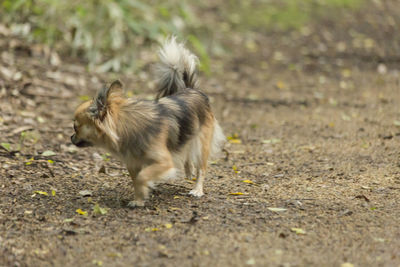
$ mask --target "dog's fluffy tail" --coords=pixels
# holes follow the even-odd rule
[[[157,88],[157,99],[177,93],[179,91],[187,88],[196,89],[198,81],[197,78],[197,72],[198,58],[188,50],[185,48],[183,43],[179,43],[176,41],[176,37],[171,37],[165,41],[159,52],[160,61],[157,65],[156,71],[159,78]]]

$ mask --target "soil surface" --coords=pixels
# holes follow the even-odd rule
[[[0,66],[0,155],[0,266],[281,266],[356,266],[400,266],[400,81],[398,64],[386,65],[372,62],[368,68],[351,58],[340,61],[310,57],[297,61],[298,67],[286,67],[281,55],[255,52],[223,62],[224,72],[210,77],[201,77],[201,88],[210,96],[215,113],[229,140],[221,157],[210,163],[205,185],[205,195],[199,199],[186,195],[194,185],[194,181],[182,178],[158,185],[144,208],[129,209],[126,204],[135,196],[127,170],[106,152],[92,148],[78,149],[70,143],[73,111],[80,102],[93,96],[103,83],[112,81],[112,77],[88,73],[83,65],[59,61],[58,57],[28,46],[17,40],[2,40]],[[128,96],[149,98],[154,95],[151,74],[144,72],[140,75],[121,77]]]

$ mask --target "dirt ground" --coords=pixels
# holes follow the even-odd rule
[[[367,67],[355,59],[332,60],[310,57],[298,65],[286,67],[281,52],[262,57],[256,52],[224,62],[224,73],[201,78],[202,89],[211,97],[214,110],[229,140],[221,159],[211,162],[205,185],[205,196],[199,199],[186,195],[195,184],[192,180],[180,179],[156,186],[145,208],[131,209],[126,206],[134,195],[129,176],[119,162],[97,149],[76,149],[70,142],[73,109],[83,100],[94,95],[97,89],[113,78],[88,73],[83,65],[61,61],[55,56],[45,61],[43,54],[17,40],[2,39],[0,66],[0,142],[5,143],[0,149],[0,266],[265,266],[400,266],[400,65],[372,62]],[[127,94],[147,98],[152,96],[152,77],[145,72],[133,77],[120,77],[126,86]]]

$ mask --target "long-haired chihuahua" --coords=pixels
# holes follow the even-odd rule
[[[205,178],[208,158],[220,151],[225,139],[222,131],[212,112],[208,97],[198,89],[197,67],[199,59],[173,37],[166,41],[159,51],[160,61],[157,66],[157,74],[158,78],[156,99],[152,101],[125,97],[121,82],[115,81],[109,86],[100,89],[94,99],[83,103],[76,109],[74,117],[74,128],[75,132],[71,137],[72,143],[79,147],[94,146],[101,147],[118,156],[121,161],[125,163],[132,179],[135,192],[135,200],[129,203],[129,207],[144,206],[144,202],[148,196],[150,185],[164,179],[176,176],[177,170],[184,170],[186,177],[190,179],[195,169],[197,179],[194,187],[189,194],[200,198],[203,194],[203,183]]]

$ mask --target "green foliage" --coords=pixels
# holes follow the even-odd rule
[[[141,47],[163,40],[165,36],[175,34],[183,40],[187,40],[201,60],[201,69],[206,73],[210,73],[209,47],[214,51],[221,50],[221,45],[212,40],[217,34],[220,39],[224,39],[223,33],[229,38],[230,31],[242,31],[247,32],[256,31],[263,32],[271,30],[287,30],[298,29],[316,17],[331,16],[335,14],[335,9],[356,9],[366,0],[251,0],[247,1],[235,0],[221,0],[200,2],[191,0],[185,1],[172,0],[168,1],[154,0],[150,1],[138,0],[88,0],[84,1],[74,0],[65,1],[57,0],[1,0],[0,5],[0,23],[4,23],[9,26],[14,34],[24,37],[29,41],[44,43],[54,49],[86,60],[91,68],[101,72],[112,71],[119,71],[123,69],[136,69],[142,66],[137,54]]]
[[[166,35],[181,33],[183,23],[179,13],[186,8],[183,3],[175,2],[168,4],[159,1],[154,5],[146,1],[132,0],[90,0],[84,1],[72,0],[68,1],[46,0],[4,0],[1,4],[0,15],[2,21],[13,25],[14,29],[23,28],[28,29],[18,34],[25,35],[28,39],[47,44],[58,49],[68,48],[75,55],[82,55],[87,59],[91,66],[98,66],[98,70],[103,71],[113,70],[117,71],[127,66],[132,66],[132,62],[135,62],[137,47],[150,42],[159,41]]]
[[[254,0],[248,1],[230,0],[224,16],[226,16],[235,29],[244,30],[256,30],[260,31],[271,30],[284,30],[297,29],[303,26],[314,18],[319,18],[322,16],[330,16],[335,13],[335,9],[355,9],[361,6],[364,0],[285,0],[265,1]]]

